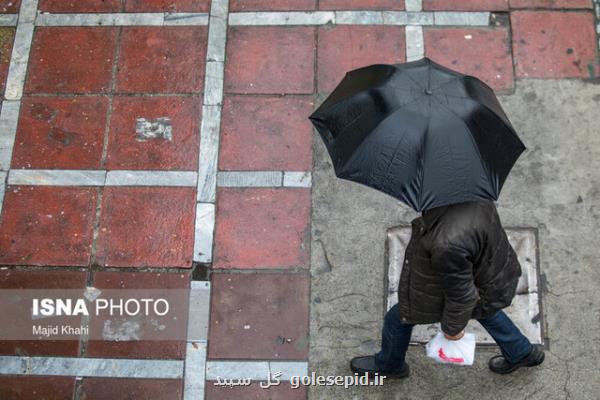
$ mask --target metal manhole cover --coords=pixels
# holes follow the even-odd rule
[[[541,312],[540,301],[538,289],[538,266],[536,230],[532,228],[505,228],[511,244],[515,250],[522,268],[522,275],[519,281],[516,295],[511,305],[504,310],[532,343],[542,343]],[[387,289],[387,309],[389,310],[397,301],[398,282],[403,264],[405,249],[410,239],[412,228],[405,226],[390,228],[387,234]],[[440,329],[438,323],[429,325],[416,325],[413,330],[411,342],[426,343]],[[477,321],[471,320],[467,326],[467,330],[476,334],[477,344],[494,344],[493,340]]]

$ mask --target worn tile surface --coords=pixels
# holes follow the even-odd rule
[[[277,268],[308,267],[308,252],[310,205],[310,190],[301,188],[219,188],[217,195],[217,218],[215,236],[214,268]]]
[[[4,400],[72,400],[75,388],[75,377],[49,376],[20,376],[0,375],[0,397]]]
[[[318,58],[317,62],[318,92],[330,92],[340,83],[347,71],[372,64],[383,63],[393,64],[403,62],[405,58],[405,39],[403,27],[389,26],[363,26],[342,25],[338,26],[327,26],[318,28]]]
[[[515,60],[515,72],[518,77],[547,78],[561,78],[598,76],[598,67],[596,43],[597,37],[594,28],[594,15],[590,12],[517,11],[511,14],[513,49]]]
[[[231,387],[216,386],[217,381],[207,381],[205,392],[205,400],[235,400],[239,399],[256,400],[266,399],[275,400],[299,400],[307,398],[307,391],[305,386],[301,386],[297,388],[292,388],[291,384],[283,382],[279,385],[268,388],[262,388],[256,382],[244,387]]]
[[[121,0],[100,0],[102,1],[94,0],[39,0],[39,10],[45,12],[61,13],[62,12],[76,13],[97,12],[117,12],[121,11]]]
[[[32,96],[24,99],[22,103],[17,134],[13,150],[12,167],[17,168],[46,169],[100,169],[108,103],[108,99],[104,96],[78,97],[73,98]]]
[[[51,270],[33,271],[4,269],[0,271],[0,290],[15,289],[73,289],[84,288],[86,284],[86,271]],[[0,354],[5,355],[34,356],[50,356],[54,355],[65,356],[77,356],[80,342],[69,340],[0,340]]]
[[[551,8],[574,9],[585,8],[592,9],[592,0],[509,0],[510,6],[513,8]]]
[[[279,10],[283,11],[302,10],[313,10],[316,8],[317,0],[231,0],[229,6],[230,12],[255,11],[265,11],[269,10],[272,11]]]
[[[133,93],[198,93],[202,91],[204,76],[204,65],[206,53],[207,27],[198,27],[128,27],[123,29],[121,44],[121,52],[117,69],[116,84],[116,92]]]
[[[174,400],[181,399],[183,394],[183,385],[181,380],[171,379],[129,379],[107,378],[85,378],[82,383],[81,396],[85,399],[104,399],[119,400],[142,399],[150,398],[158,400]]]
[[[495,90],[500,91],[507,91],[513,88],[513,68],[511,60],[511,53],[508,30],[504,28],[429,28],[424,28],[425,55],[435,61],[452,69],[481,79]]]
[[[311,155],[312,127],[306,116],[312,112],[313,106],[312,96],[252,96],[230,95],[224,99],[221,133],[219,168],[223,170],[279,170],[306,171],[311,169]]]
[[[212,276],[211,316],[208,345],[208,359],[290,359],[299,360],[306,359],[308,346],[308,300],[309,280],[306,274],[225,274],[217,273]]]
[[[182,359],[185,355],[185,342],[174,340],[167,341],[159,340],[88,340],[85,356],[96,357],[123,358],[131,358]],[[92,286],[99,289],[187,289],[191,278],[189,272],[109,272],[101,271],[94,274]],[[92,319],[90,332],[96,332],[103,329],[106,323],[104,319]],[[145,390],[145,385],[139,386],[134,382],[134,386],[125,385],[123,390]],[[105,320],[112,322],[115,326],[127,320],[116,316],[113,320]],[[135,317],[128,320],[136,322]],[[180,319],[185,323],[185,318]]]
[[[225,67],[225,91],[232,93],[313,93],[313,69],[315,53],[314,44],[315,28],[298,26],[286,27],[255,27],[235,26],[229,28],[227,43],[227,59]]]
[[[325,10],[331,9],[340,10],[348,9],[349,10],[404,10],[404,0],[319,0],[319,8]]]
[[[192,188],[133,188],[107,187],[104,191],[102,202],[102,211],[97,250],[99,264],[106,266],[131,267],[171,267],[190,268],[192,259],[195,206],[195,194]]]
[[[101,27],[37,27],[35,32],[30,55],[30,62],[25,87],[26,93],[106,93],[110,91],[110,87],[112,68],[117,32],[115,28]]]
[[[17,13],[19,9],[20,5],[20,0],[0,0],[0,13]]]
[[[177,97],[173,96],[163,97],[139,97],[117,96],[113,102],[113,111],[111,116],[109,141],[106,167],[111,170],[119,169],[136,170],[197,170],[199,143],[200,101],[199,97]],[[136,129],[138,118],[143,118],[150,122],[156,122],[160,118],[166,118],[165,125],[169,125],[172,132],[169,138],[164,135],[151,135],[156,131],[149,127],[147,136],[139,134]]]
[[[13,44],[15,32],[15,29],[11,27],[0,27],[0,99],[3,98],[11,57],[11,53],[13,48]],[[1,11],[1,5],[0,8]]]
[[[210,8],[210,0],[125,0],[125,11],[128,12],[208,12]]]
[[[508,0],[422,0],[423,10],[465,11],[503,11],[508,9]]]
[[[87,188],[24,186],[8,186],[5,195],[0,224],[0,264],[63,266],[86,266],[89,262],[92,237],[92,225],[94,220],[97,195],[95,189]]]

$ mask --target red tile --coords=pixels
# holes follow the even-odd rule
[[[551,78],[584,77],[595,77],[599,70],[597,60],[597,40],[594,23],[594,14],[587,12],[518,11],[511,13],[513,48],[516,75],[520,77]]]
[[[280,359],[303,360],[308,358],[308,314],[309,278],[307,274],[222,274],[214,273],[212,278],[211,313],[208,346],[208,359]]]
[[[312,96],[238,96],[232,95],[225,97],[223,105],[223,116],[221,133],[219,166],[221,170],[270,170],[309,171],[312,165],[312,128],[306,116],[310,114],[313,108]]]
[[[0,27],[0,100],[3,96],[5,91],[6,81],[8,75],[8,71],[11,57],[13,44],[14,40],[15,30],[14,28],[6,27]]]
[[[48,28],[36,27],[29,62],[29,69],[24,89],[28,93],[105,93],[110,91],[113,58],[116,41],[116,28],[98,27],[54,27]]]
[[[71,289],[84,288],[86,284],[86,277],[87,273],[83,271],[61,270],[19,270],[5,269],[0,271],[0,289]],[[44,341],[40,340],[8,340],[4,341],[0,341],[0,354],[8,355],[31,356],[76,356],[78,353],[79,345],[79,341],[63,340]],[[1,395],[0,398],[5,399]]]
[[[107,156],[107,169],[112,170],[117,169],[140,170],[197,170],[199,141],[199,125],[201,106],[199,97],[140,97],[118,96],[114,98],[110,127],[110,132]],[[141,117],[149,121],[153,121],[161,117],[166,117],[170,119],[172,130],[172,139],[158,138],[139,140],[136,133],[136,120]]]
[[[508,0],[423,0],[423,10],[437,10],[460,11],[502,11],[508,9]]]
[[[227,387],[215,385],[218,381],[207,381],[205,388],[205,395],[206,400],[236,400],[240,399],[249,400],[261,400],[265,399],[274,400],[306,400],[308,395],[307,390],[307,386],[301,386],[293,388],[291,384],[283,381],[277,386],[272,386],[268,388],[261,388],[258,383],[252,383],[251,385],[242,387],[241,386]]]
[[[317,62],[318,86],[319,92],[330,92],[339,84],[347,71],[373,64],[382,63],[393,64],[405,61],[405,42],[404,27],[388,26],[337,25],[320,27],[318,33],[318,58]]]
[[[9,186],[6,190],[0,225],[0,264],[60,266],[84,266],[89,264],[92,235],[92,226],[95,218],[96,190],[92,188],[29,186]]]
[[[226,92],[245,93],[313,93],[313,76],[315,49],[314,43],[315,27],[250,27],[234,26],[229,29],[227,48],[227,60],[225,68],[225,88]]]
[[[86,356],[97,357],[135,358],[143,359],[147,358],[166,359],[183,359],[185,355],[185,342],[174,340],[167,341],[157,340],[111,341],[89,340],[86,349]],[[92,286],[103,289],[188,289],[191,276],[189,272],[174,273],[170,272],[111,272],[101,271],[94,274]],[[96,330],[101,330],[104,325],[104,319],[100,318],[96,319],[92,318],[90,333]],[[130,390],[145,390],[143,386],[134,385]],[[187,315],[179,317],[183,325],[186,321]],[[175,315],[170,312],[169,317]]]
[[[479,78],[496,90],[510,90],[513,85],[513,72],[508,30],[504,28],[424,28],[425,52],[426,56],[439,63],[457,71]]]
[[[219,268],[282,268],[307,267],[310,230],[310,190],[301,188],[285,189],[261,188],[219,188],[218,193],[214,267]]]
[[[276,10],[286,11],[297,10],[314,10],[316,7],[316,0],[230,0],[229,8],[230,12],[249,11]]]
[[[195,190],[191,188],[178,188],[138,187],[134,188],[114,187],[106,187],[102,201],[101,221],[97,249],[98,260],[101,265],[121,267],[177,267],[190,268],[192,260],[195,208]]]
[[[183,384],[182,380],[172,379],[134,379],[112,378],[84,378],[81,390],[81,399],[92,400],[99,399],[122,400],[148,399],[157,400],[174,400],[181,399],[183,394]]]
[[[0,13],[17,13],[19,10],[20,4],[20,0],[0,0]]]
[[[0,375],[0,399],[5,400],[72,400],[75,388],[75,377],[51,376],[22,376]]]
[[[117,91],[129,93],[197,93],[202,92],[204,76],[204,68],[206,55],[207,27],[130,27],[122,29],[121,50],[117,75]]]
[[[17,134],[13,151],[12,168],[55,169],[99,169],[101,165],[102,151],[108,106],[108,98],[96,96],[67,98],[59,97],[25,97],[22,102]]]
[[[121,0],[43,0],[39,0],[39,10],[43,12],[50,12],[59,13],[63,12],[70,13],[84,13],[107,12],[117,12],[121,11]]]
[[[210,9],[210,0],[125,0],[125,11],[128,12],[208,12]]]
[[[319,8],[323,10],[348,10],[357,9],[380,10],[404,10],[404,0],[319,0]]]
[[[582,8],[589,9],[593,8],[591,0],[509,0],[511,8],[553,8],[573,9],[577,9]]]

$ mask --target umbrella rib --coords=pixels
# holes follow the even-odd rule
[[[419,195],[418,203],[418,207],[421,208],[425,176],[425,156],[426,152],[425,149],[432,115],[431,114],[431,97],[433,96],[429,96],[429,108],[428,119],[423,138],[422,154],[421,161],[422,166],[421,167],[421,177]]]
[[[474,147],[477,152],[483,168],[487,176],[489,182],[493,182],[490,175],[490,171],[487,164],[482,156],[479,148],[471,132],[471,130],[467,123],[454,111],[439,101],[435,100],[459,120],[467,129],[469,136]]]

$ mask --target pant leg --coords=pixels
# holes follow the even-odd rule
[[[382,371],[394,371],[402,368],[404,364],[406,352],[410,341],[413,325],[402,323],[399,317],[399,305],[395,304],[385,315],[382,333],[382,345],[381,351],[375,354],[375,362],[378,369]]]
[[[490,317],[482,319],[478,319],[479,323],[483,326],[496,342],[499,346],[504,357],[508,362],[515,363],[529,355],[533,348],[531,343],[521,332],[508,316],[500,309],[497,313]]]

